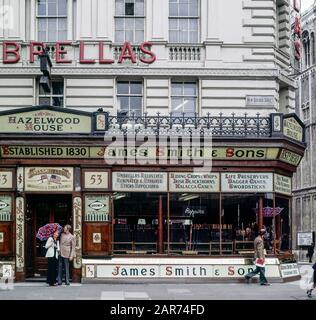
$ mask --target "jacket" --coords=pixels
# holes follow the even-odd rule
[[[263,259],[265,258],[264,247],[264,243],[263,239],[259,236],[255,238],[254,243],[254,247],[255,253],[254,258],[257,259]]]
[[[54,257],[54,242],[53,237],[49,237],[45,245],[45,247],[47,250],[45,257],[48,258]],[[60,244],[58,239],[57,241],[57,245],[56,256],[55,254],[56,259],[58,259],[60,248]]]
[[[63,233],[62,233],[60,237],[60,253],[61,257],[66,258],[74,258],[75,256],[75,237],[70,233],[67,234]]]

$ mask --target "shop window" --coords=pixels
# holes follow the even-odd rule
[[[197,43],[199,40],[199,0],[169,0],[169,42],[174,43]]]
[[[8,221],[12,221],[12,197],[9,195],[0,195],[0,221],[4,222]]]
[[[127,41],[134,43],[140,43],[144,41],[144,26],[145,22],[144,7],[144,0],[115,0],[115,42],[120,43]]]
[[[178,116],[182,117],[184,112],[184,116],[191,117],[195,116],[195,112],[197,111],[197,93],[198,87],[196,82],[179,82],[173,81],[171,84],[171,111],[173,116]]]
[[[37,0],[37,23],[38,37],[38,41],[46,42],[50,42],[63,41],[67,39],[67,0]]]
[[[142,112],[143,98],[143,85],[141,81],[118,81],[117,84],[117,99],[118,111],[125,112],[130,115],[141,116]]]
[[[39,84],[39,92],[38,101],[39,105],[47,105],[59,107],[64,107],[64,80],[54,79],[52,81],[52,88],[51,93],[46,93]]]

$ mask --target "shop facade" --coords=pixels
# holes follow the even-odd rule
[[[252,267],[253,241],[259,229],[264,226],[267,230],[267,274],[271,279],[282,280],[300,275],[297,266],[291,262],[292,241],[291,237],[292,223],[291,199],[292,191],[292,176],[300,162],[305,150],[304,126],[295,114],[274,113],[267,117],[159,117],[111,116],[102,110],[92,113],[42,106],[0,112],[1,155],[0,162],[0,253],[2,269],[17,281],[44,276],[47,268],[42,244],[35,236],[38,228],[48,222],[71,223],[76,240],[76,255],[72,270],[73,281],[107,281],[129,279],[173,279],[185,277],[193,279],[239,279]]]

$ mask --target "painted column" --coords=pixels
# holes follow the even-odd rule
[[[25,240],[24,242],[25,234],[25,199],[22,197],[17,197],[16,200],[16,280],[19,281],[23,281],[25,278]]]
[[[73,265],[74,266],[73,273],[73,282],[80,282],[81,280],[82,257],[82,200],[81,196],[74,196],[73,199],[73,227],[75,239],[75,249],[76,257],[74,258]]]

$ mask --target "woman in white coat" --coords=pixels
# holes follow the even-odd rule
[[[49,237],[46,243],[45,248],[47,249],[46,258],[48,258],[48,266],[47,279],[47,283],[51,286],[57,286],[56,280],[57,276],[57,270],[58,258],[60,249],[59,242],[59,232],[57,231],[56,230],[52,237]]]

